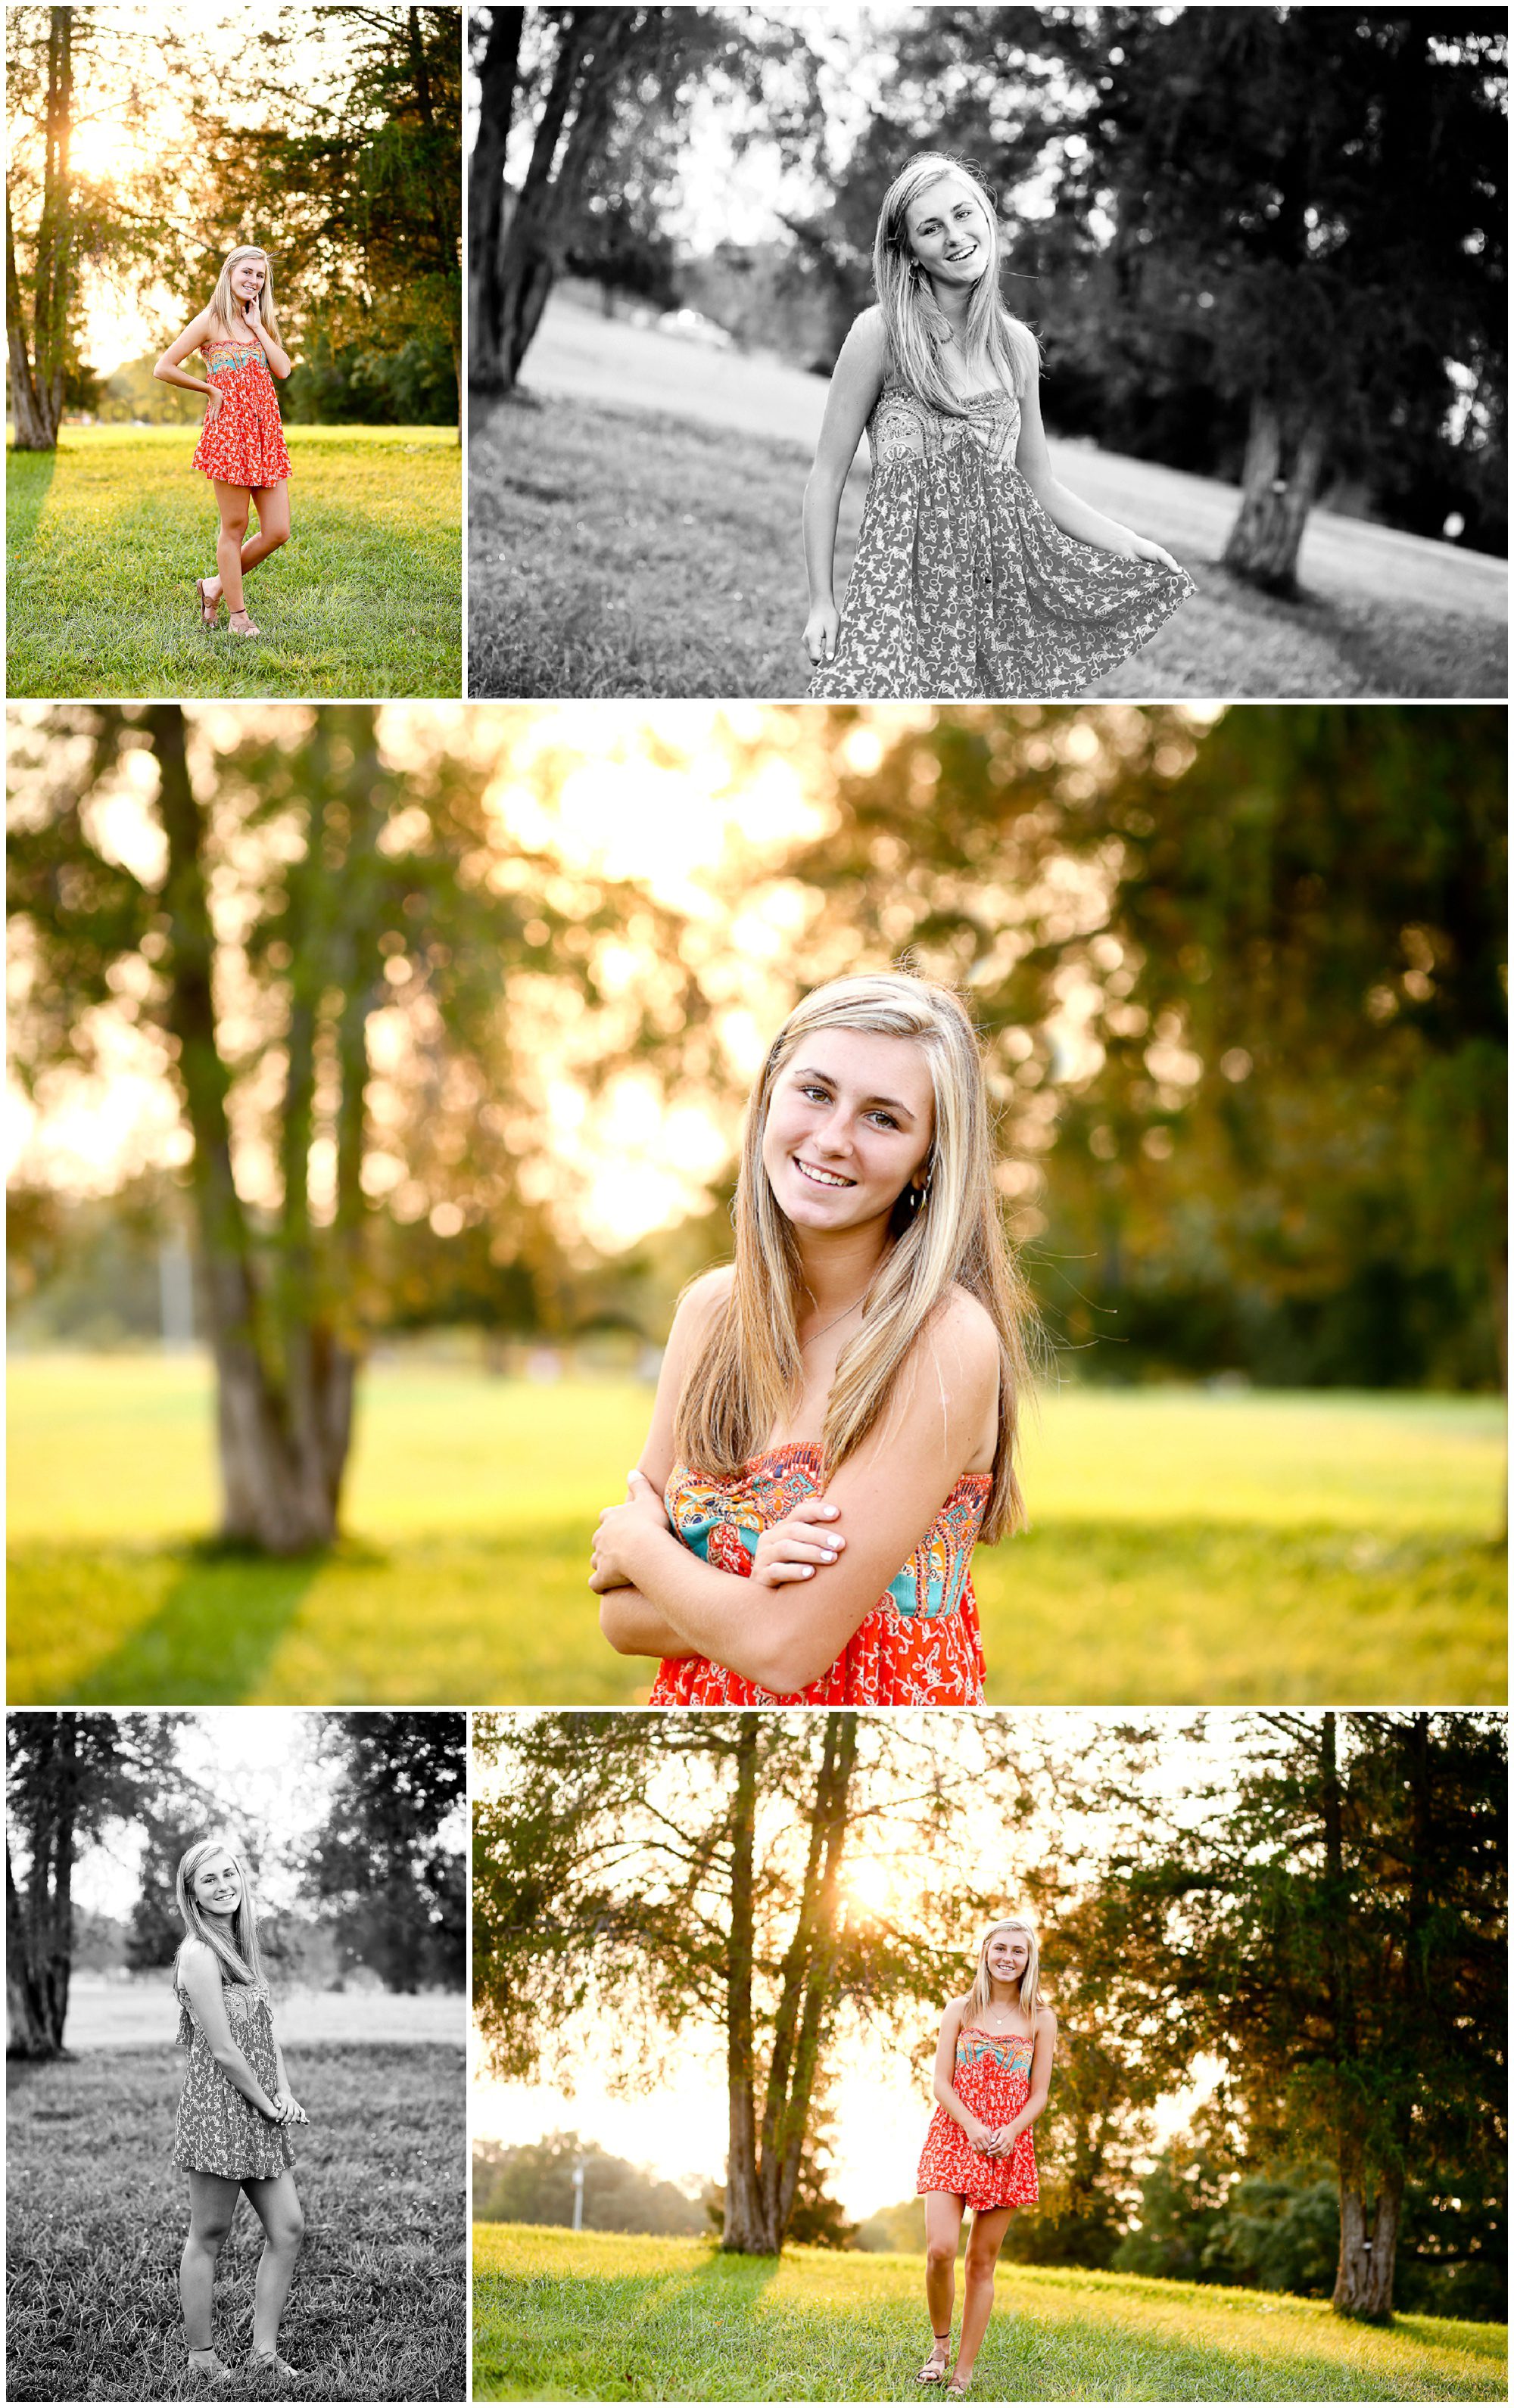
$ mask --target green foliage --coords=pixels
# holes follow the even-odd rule
[[[39,459],[15,454],[7,477],[7,673],[13,694],[208,697],[251,700],[351,695],[455,695],[460,682],[461,538],[458,459],[441,429],[290,429],[292,540],[248,579],[259,639],[243,641],[201,628],[193,579],[213,573],[216,518],[209,482],[190,470],[191,428],[68,427],[57,452]]]
[[[291,2048],[291,2070],[311,2119],[296,2142],[296,2174],[309,2226],[281,2343],[305,2374],[302,2397],[346,2401],[460,2400],[467,2398],[465,2070],[461,2047],[365,2043]],[[185,2176],[170,2163],[169,2143],[181,2070],[164,2042],[150,2048],[108,2048],[28,2073],[11,2088],[7,2110],[7,2233],[10,2269],[6,2384],[10,2399],[154,2401],[202,2396],[187,2369],[175,2276],[189,2211]],[[216,2303],[217,2339],[243,2398],[288,2397],[274,2379],[242,2368],[251,2336],[252,2280],[263,2232],[242,2204],[223,2255]]]
[[[477,2399],[795,2400],[887,2401],[916,2396],[915,2374],[929,2345],[922,2257],[792,2250],[775,2272],[769,2262],[724,2258],[694,2241],[581,2234],[490,2225],[474,2228],[474,2388]],[[1016,2266],[1003,2269],[974,2388],[985,2401],[1502,2399],[1506,2391],[1505,2329],[1406,2317],[1388,2332],[1344,2327],[1316,2301],[1084,2272]]]
[[[570,2132],[556,2132],[537,2143],[508,2147],[484,2141],[473,2149],[473,2221],[566,2226],[572,2222],[575,2166],[584,2168],[583,2221],[584,2229],[619,2232],[699,2234],[709,2228],[701,2200]]]

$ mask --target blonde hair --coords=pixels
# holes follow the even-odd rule
[[[912,253],[906,210],[923,191],[947,174],[956,174],[978,189],[988,228],[989,263],[973,289],[962,340],[968,360],[984,352],[1004,390],[1022,395],[1038,371],[1039,348],[1033,333],[1005,308],[998,291],[1002,251],[995,196],[975,163],[944,153],[924,152],[910,159],[890,185],[880,208],[873,248],[873,274],[893,366],[916,397],[946,414],[961,418],[969,414],[943,374],[939,351],[951,332]]]
[[[237,1984],[251,1985],[264,1978],[251,1879],[244,1859],[224,1839],[209,1837],[192,1845],[180,1859],[176,1878],[176,1900],[187,1938],[204,1942]],[[202,1912],[193,1890],[194,1877],[209,1856],[223,1854],[231,1856],[240,1878],[240,1898],[233,1919],[231,1940]]]
[[[675,1416],[675,1444],[681,1457],[707,1475],[737,1477],[789,1412],[803,1384],[797,1311],[803,1287],[798,1241],[768,1180],[761,1151],[776,1082],[803,1039],[820,1029],[848,1029],[909,1039],[925,1052],[932,1086],[935,1116],[923,1199],[913,1211],[905,1190],[895,1206],[891,1240],[864,1301],[861,1326],[842,1349],[825,1412],[821,1445],[827,1475],[858,1448],[882,1416],[902,1365],[923,1329],[957,1283],[978,1299],[994,1323],[1000,1348],[999,1432],[981,1535],[992,1541],[1017,1526],[1024,1513],[1016,1470],[1018,1406],[1031,1381],[1031,1349],[1039,1335],[1035,1311],[1004,1233],[996,1182],[992,1132],[979,1041],[967,1010],[954,993],[907,970],[840,978],[814,991],[795,1008],[775,1038],[747,1108],[734,1207],[735,1254],[732,1287],[685,1379]]]
[[[229,331],[241,322],[240,307],[232,291],[231,279],[234,268],[242,259],[252,258],[263,260],[266,278],[257,300],[261,322],[275,341],[281,340],[275,308],[271,265],[266,252],[256,246],[240,244],[228,253],[222,266],[209,305],[209,313],[213,322]]]
[[[975,1979],[962,2004],[962,2025],[971,2026],[976,2016],[985,2011],[991,2001],[992,1985],[988,1965],[988,1952],[992,1940],[1002,1931],[1012,1930],[1025,1934],[1029,1950],[1026,1967],[1018,1984],[1018,2002],[1033,2031],[1041,2002],[1038,1938],[1031,1923],[1013,1915],[998,1922],[988,1929],[979,1946]]]

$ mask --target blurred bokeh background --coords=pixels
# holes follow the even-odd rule
[[[1056,1347],[1057,1371],[1029,1438],[1030,1535],[979,1559],[993,1696],[1488,1698],[1502,1691],[1504,714],[1496,709],[1090,706],[866,710],[292,708],[260,714],[161,705],[12,713],[11,1695],[628,1699],[643,1674],[601,1647],[583,1580],[588,1532],[639,1450],[658,1353],[681,1283],[723,1254],[741,1102],[773,1029],[800,991],[841,970],[911,957],[964,986],[984,1028],[1003,1148],[1003,1200]]]

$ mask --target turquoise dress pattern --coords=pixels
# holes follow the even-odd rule
[[[867,423],[872,472],[833,659],[818,666],[808,688],[808,699],[998,699],[1076,697],[1096,679],[1140,649],[1196,589],[1189,576],[1149,560],[1122,558],[1068,536],[1051,521],[1015,463],[1021,422],[1017,397],[997,386],[964,398],[960,418],[932,407],[890,372]]]

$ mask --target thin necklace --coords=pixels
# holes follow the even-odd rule
[[[862,1296],[817,1330],[812,1331],[809,1339],[801,1343],[805,1345],[812,1343],[820,1336],[826,1334],[852,1312],[857,1310],[865,1302],[866,1290]]]

